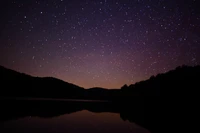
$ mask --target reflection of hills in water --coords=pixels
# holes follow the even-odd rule
[[[25,106],[20,109],[17,109],[17,106],[24,106],[28,103],[26,101],[20,102],[15,103],[16,107],[15,107],[18,113],[14,113],[14,110],[4,113],[4,118],[6,117],[8,118],[0,121],[0,132],[7,133],[28,133],[26,132],[33,133],[40,133],[44,132],[49,133],[53,133],[57,132],[62,133],[68,132],[69,133],[76,133],[83,132],[91,133],[95,132],[96,133],[151,133],[141,126],[137,125],[137,124],[126,121],[120,119],[120,114],[117,112],[110,112],[114,109],[111,109],[111,104],[104,103],[105,107],[101,102],[95,103],[90,102],[84,103],[70,102],[57,102],[47,101],[43,102],[39,101],[35,102],[32,101],[31,103],[33,106],[27,110]],[[75,107],[81,105],[83,105],[91,111],[84,109]],[[12,113],[16,115],[12,115],[12,119],[10,116]],[[62,112],[56,110],[64,110]],[[35,105],[39,103],[39,106]],[[50,108],[50,104],[53,105]],[[69,106],[71,109],[67,109]],[[3,114],[0,117],[2,119]],[[40,109],[41,105],[43,107]],[[35,107],[34,111],[32,109]],[[92,105],[96,105],[95,107]],[[63,106],[68,105],[65,107]],[[66,113],[63,112],[66,111]]]
[[[68,114],[79,111],[83,110],[87,110],[93,112],[113,112],[117,113],[120,111],[119,110],[116,105],[111,103],[112,102],[99,102],[87,101],[89,102],[83,101],[54,101],[36,100],[3,100],[5,101],[1,101],[1,107],[0,120],[3,121],[20,118],[28,116],[36,116],[44,118],[49,118],[59,116],[64,114]]]
[[[97,112],[95,113],[105,112],[116,113],[120,114],[121,119],[126,120],[128,120],[132,122],[136,122],[133,120],[131,120],[132,116],[129,117],[130,114],[125,112],[128,111],[129,113],[130,109],[129,111],[124,108],[119,108],[121,107],[119,104],[111,102],[93,102],[87,101],[89,102],[75,101],[55,101],[35,100],[1,100],[0,104],[1,104],[0,122],[6,122],[4,121],[14,120],[27,117],[33,117],[50,118],[60,116],[66,114],[70,114],[78,111],[87,110],[91,112]],[[133,111],[132,109],[132,113],[134,113]],[[138,116],[139,114],[135,115]]]

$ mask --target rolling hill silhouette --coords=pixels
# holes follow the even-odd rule
[[[196,66],[192,67],[183,65],[175,69],[163,74],[159,74],[155,76],[150,77],[148,80],[139,82],[135,84],[129,86],[125,85],[121,88],[121,92],[120,94],[122,98],[120,99],[121,107],[124,111],[121,112],[121,116],[139,124],[142,125],[148,129],[153,132],[173,132],[190,131],[197,130],[196,122],[199,109],[198,108],[199,102],[200,74],[200,66]]]
[[[13,97],[34,98],[58,98],[63,99],[61,98],[74,99],[80,99],[101,100],[112,100],[114,96],[117,97],[119,91],[117,89],[115,90],[113,89],[111,90],[103,88],[95,88],[85,89],[76,85],[66,82],[62,81],[62,80],[51,77],[35,77],[22,73],[17,72],[13,70],[0,66],[0,74],[1,74],[0,78],[1,86],[1,90],[0,97]]]
[[[108,90],[110,89],[96,87],[96,88],[85,89],[76,85],[62,81],[62,80],[51,77],[35,77],[14,71],[1,66],[0,67],[0,74],[1,90],[0,97],[22,97],[57,98],[83,99],[103,100],[122,101],[139,101],[145,104],[153,103],[157,103],[157,99],[161,97],[169,102],[171,100],[173,101],[178,96],[183,96],[182,94],[192,95],[195,90],[199,88],[200,72],[200,66],[193,66],[195,67],[187,66],[180,66],[175,69],[163,74],[159,74],[156,76],[152,76],[147,80],[136,83],[129,86],[125,85],[119,89],[114,89]]]
[[[7,97],[33,97],[52,98],[74,98],[81,97],[80,94],[84,92],[84,88],[63,81],[55,78],[49,77],[39,78],[41,77],[34,77],[8,69],[1,66],[0,69],[0,74],[1,90],[0,96]]]

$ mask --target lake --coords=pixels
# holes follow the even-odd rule
[[[18,100],[16,101],[10,100],[5,101],[1,101],[0,127],[0,133],[78,133],[82,132],[87,133],[150,133],[149,131],[138,125],[127,120],[123,120],[117,108],[112,106],[111,103],[103,102],[85,102],[87,101],[82,102],[62,101],[64,102],[58,101],[30,101]]]

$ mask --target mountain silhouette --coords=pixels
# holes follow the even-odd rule
[[[197,115],[199,114],[198,110],[199,100],[200,76],[200,66],[187,66],[183,65],[178,67],[175,69],[163,74],[159,74],[155,76],[151,76],[148,80],[139,82],[135,84],[129,86],[125,85],[121,88],[121,98],[119,101],[121,104],[121,108],[123,108],[124,112],[121,112],[122,117],[127,118],[131,121],[142,125],[153,132],[172,132],[171,130],[178,132],[183,131],[187,129],[191,132],[192,130],[197,128],[195,122],[197,120]]]
[[[109,89],[94,87],[96,88],[85,89],[76,85],[51,77],[35,77],[22,73],[17,72],[13,70],[0,66],[0,74],[1,74],[0,78],[1,86],[2,86],[1,90],[0,97],[10,97],[41,98],[53,98],[80,99],[101,100],[112,100],[119,95],[119,89],[115,89],[109,90]]]
[[[0,69],[0,74],[1,90],[0,96],[5,97],[33,97],[52,98],[73,98],[82,97],[80,96],[83,92],[84,88],[78,86],[70,83],[65,82],[61,80],[55,78],[49,77],[39,78],[41,77],[35,77],[21,73],[5,68],[1,66]]]
[[[200,73],[200,66],[180,66],[175,69],[163,74],[159,74],[155,76],[151,76],[148,80],[136,83],[129,86],[125,85],[121,87],[121,89],[109,89],[97,87],[88,89],[83,89],[85,88],[51,77],[35,77],[22,73],[17,72],[13,70],[0,66],[0,74],[1,90],[0,97],[27,97],[54,98],[87,99],[100,100],[123,101],[133,101],[138,100],[144,104],[156,103],[157,99],[161,97],[166,99],[169,103],[170,100],[176,99],[177,96],[182,96],[181,94],[187,94],[188,96],[193,94],[191,90],[197,89],[199,85]]]

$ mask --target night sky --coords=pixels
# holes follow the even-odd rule
[[[184,64],[187,65],[200,65],[200,10],[198,0],[103,0],[11,0],[1,1],[0,10],[1,17],[0,22],[0,65],[21,72],[36,76],[49,76],[58,78],[63,80],[86,88],[95,87],[119,88],[125,84],[132,84],[139,81],[147,79],[152,75],[165,72]]]

